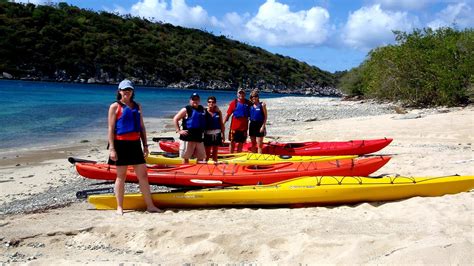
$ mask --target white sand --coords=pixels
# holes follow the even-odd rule
[[[0,262],[29,262],[33,264],[116,264],[122,262],[145,264],[181,264],[185,263],[208,264],[212,263],[227,264],[257,263],[262,264],[359,264],[474,264],[473,191],[454,195],[430,198],[413,198],[395,202],[293,209],[284,208],[268,209],[228,209],[168,210],[163,214],[148,214],[140,212],[128,212],[121,218],[112,211],[95,211],[85,202],[76,203],[68,207],[38,213],[4,216],[0,221]],[[393,154],[393,159],[374,175],[383,173],[418,176],[433,176],[457,174],[474,175],[474,107],[450,109],[448,113],[427,113],[416,119],[401,119],[418,113],[414,110],[407,115],[387,115],[300,123],[272,124],[272,132],[283,132],[291,127],[295,134],[278,136],[283,140],[342,140],[390,137],[396,140],[379,154]],[[61,151],[45,152],[34,158],[30,156],[28,164],[13,155],[0,164],[0,179],[9,181],[1,183],[0,202],[9,202],[44,190],[51,186],[61,185],[62,180],[76,178],[67,162],[59,157]],[[104,160],[103,142],[92,142],[66,149],[65,157],[72,153],[79,157]],[[312,98],[301,98],[302,102]]]

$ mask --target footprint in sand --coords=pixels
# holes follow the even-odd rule
[[[200,234],[188,236],[184,238],[184,244],[193,244],[199,242],[208,238],[209,238],[210,233],[206,233],[204,234]]]

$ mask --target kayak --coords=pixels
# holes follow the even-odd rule
[[[329,156],[303,156],[281,155],[262,154],[252,153],[238,153],[234,154],[218,154],[218,163],[232,163],[242,165],[264,165],[284,162],[325,161],[356,158],[357,155]],[[146,159],[146,164],[154,164],[173,165],[182,164],[183,160],[175,154],[163,153],[165,154],[150,154]],[[189,164],[196,164],[196,159],[189,160]],[[206,162],[209,164],[214,164],[213,160]]]
[[[393,139],[387,138],[382,139],[362,140],[354,140],[338,142],[318,142],[314,141],[308,142],[268,142],[264,143],[262,152],[265,154],[282,155],[316,156],[343,155],[360,155],[372,153],[382,149],[391,143]],[[164,141],[162,140],[158,142],[161,149],[166,152],[175,153],[179,153],[179,142],[171,141]],[[218,148],[218,154],[225,154],[229,153],[229,143],[225,143]],[[250,151],[251,143],[246,142],[243,147],[243,151]]]
[[[468,191],[474,188],[474,176],[417,177],[385,177],[379,178],[321,176],[317,177],[303,177],[268,185],[230,187],[218,189],[204,189],[181,192],[152,193],[152,199],[159,208],[178,207],[185,207],[189,208],[198,207],[249,206],[287,206],[294,207],[343,204],[350,203],[398,200],[418,196],[426,197],[441,196],[447,194],[453,194]],[[116,209],[116,198],[113,194],[91,195],[87,200],[98,209]],[[141,194],[125,194],[123,205],[124,209],[147,209]]]
[[[376,171],[389,161],[391,157],[385,156],[378,156],[374,157],[315,162],[286,162],[268,165],[250,165],[246,166],[235,164],[204,164],[168,166],[166,165],[155,165],[147,169],[149,183],[170,186],[190,186],[207,187],[241,185],[269,184],[297,177],[305,176],[326,175],[357,176],[367,176]],[[116,170],[115,166],[106,164],[101,164],[93,162],[75,162],[76,169],[79,174],[86,178],[102,180],[116,180]],[[137,176],[131,166],[127,172],[126,181],[131,182],[138,182]]]

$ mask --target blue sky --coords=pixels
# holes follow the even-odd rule
[[[392,30],[410,31],[415,28],[453,26],[461,29],[474,27],[474,0],[292,0],[109,0],[105,1],[83,0],[64,0],[64,2],[83,8],[129,14],[191,28],[203,29],[218,35],[223,35],[267,50],[271,52],[289,56],[331,72],[350,69],[359,65],[365,58],[369,50],[378,46],[395,43]],[[35,0],[17,0],[14,2],[26,2],[41,4],[57,1]]]

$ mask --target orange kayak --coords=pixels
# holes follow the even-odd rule
[[[148,168],[148,178],[150,183],[171,186],[188,186],[207,187],[220,186],[243,185],[269,184],[297,177],[308,176],[367,176],[376,171],[387,163],[391,158],[387,156],[377,156],[375,157],[348,159],[329,161],[301,162],[287,162],[269,165],[253,165],[217,164],[213,165],[205,164],[186,165],[170,166],[158,165]],[[116,171],[115,166],[106,164],[101,164],[93,162],[75,162],[76,170],[81,176],[92,179],[107,180],[115,180],[116,176]],[[127,173],[127,182],[138,182],[137,177],[131,166]]]

